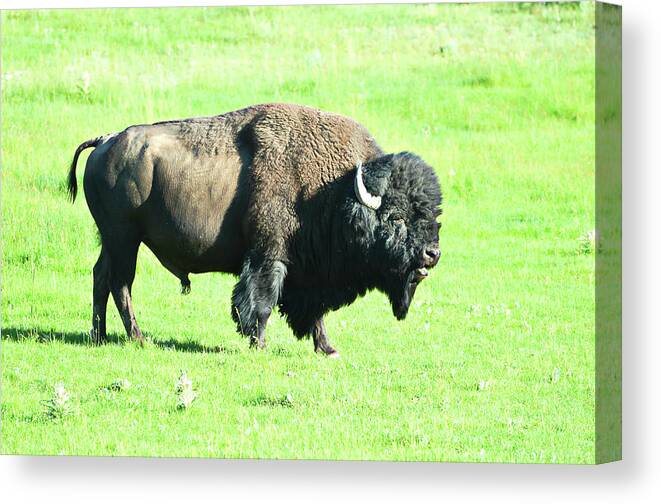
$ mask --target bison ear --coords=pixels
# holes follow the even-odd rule
[[[354,184],[354,188],[356,196],[360,203],[377,211],[381,204],[381,198],[385,193],[389,183],[393,167],[392,162],[392,155],[386,155],[369,162],[363,165],[359,162],[357,166]]]

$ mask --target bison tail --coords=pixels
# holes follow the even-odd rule
[[[75,152],[72,163],[69,170],[68,179],[68,191],[71,201],[74,202],[76,198],[78,190],[76,175],[76,167],[79,155],[84,150],[91,147],[95,147],[99,145],[103,139],[103,137],[98,137],[87,141],[86,141],[79,145]]]

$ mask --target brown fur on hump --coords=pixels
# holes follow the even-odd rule
[[[288,243],[300,224],[295,211],[296,202],[311,198],[321,188],[354,168],[357,162],[364,163],[382,154],[380,147],[364,127],[350,118],[298,105],[280,104],[269,104],[255,107],[258,111],[249,125],[254,151],[251,174],[252,185],[249,224],[252,228],[250,235],[259,237],[260,242],[252,244],[263,254],[277,260],[286,261]]]

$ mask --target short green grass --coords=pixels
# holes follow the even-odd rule
[[[2,453],[49,454],[533,462],[594,462],[594,252],[579,241],[594,228],[594,17],[592,5],[491,5],[442,5],[34,11],[2,12]],[[311,341],[298,342],[277,314],[269,325],[267,351],[250,351],[231,323],[229,301],[234,278],[220,274],[193,276],[191,296],[180,296],[178,283],[143,246],[133,293],[138,322],[152,341],[143,349],[126,340],[112,300],[109,305],[110,343],[96,348],[87,341],[91,315],[91,269],[98,254],[94,225],[83,198],[70,206],[65,195],[65,176],[74,150],[83,140],[137,123],[220,113],[259,102],[297,102],[349,115],[364,123],[387,151],[415,151],[436,168],[445,193],[441,264],[419,290],[407,320],[396,322],[383,295],[375,292],[326,318],[331,340],[343,355],[336,361],[314,354]],[[58,383],[70,394],[70,413],[53,418],[43,409]],[[188,408],[178,408],[174,384],[184,371],[198,395]]]

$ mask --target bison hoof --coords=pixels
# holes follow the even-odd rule
[[[316,348],[315,351],[317,353],[321,353],[325,355],[326,357],[336,359],[340,357],[340,354],[334,349],[330,347],[328,348]]]
[[[91,339],[92,344],[99,345],[105,343],[105,337],[100,335],[98,331],[94,329],[91,329],[89,335],[90,341]]]
[[[259,350],[263,350],[267,347],[265,341],[257,339],[258,338],[251,338],[249,346],[250,346],[250,348]]]
[[[145,341],[143,337],[137,337],[133,336],[132,338],[131,336],[130,342],[137,345],[142,348],[145,346]]]
[[[145,340],[142,334],[139,329],[136,328],[131,330],[131,340],[135,343],[137,343],[140,347],[144,347],[145,343]]]

